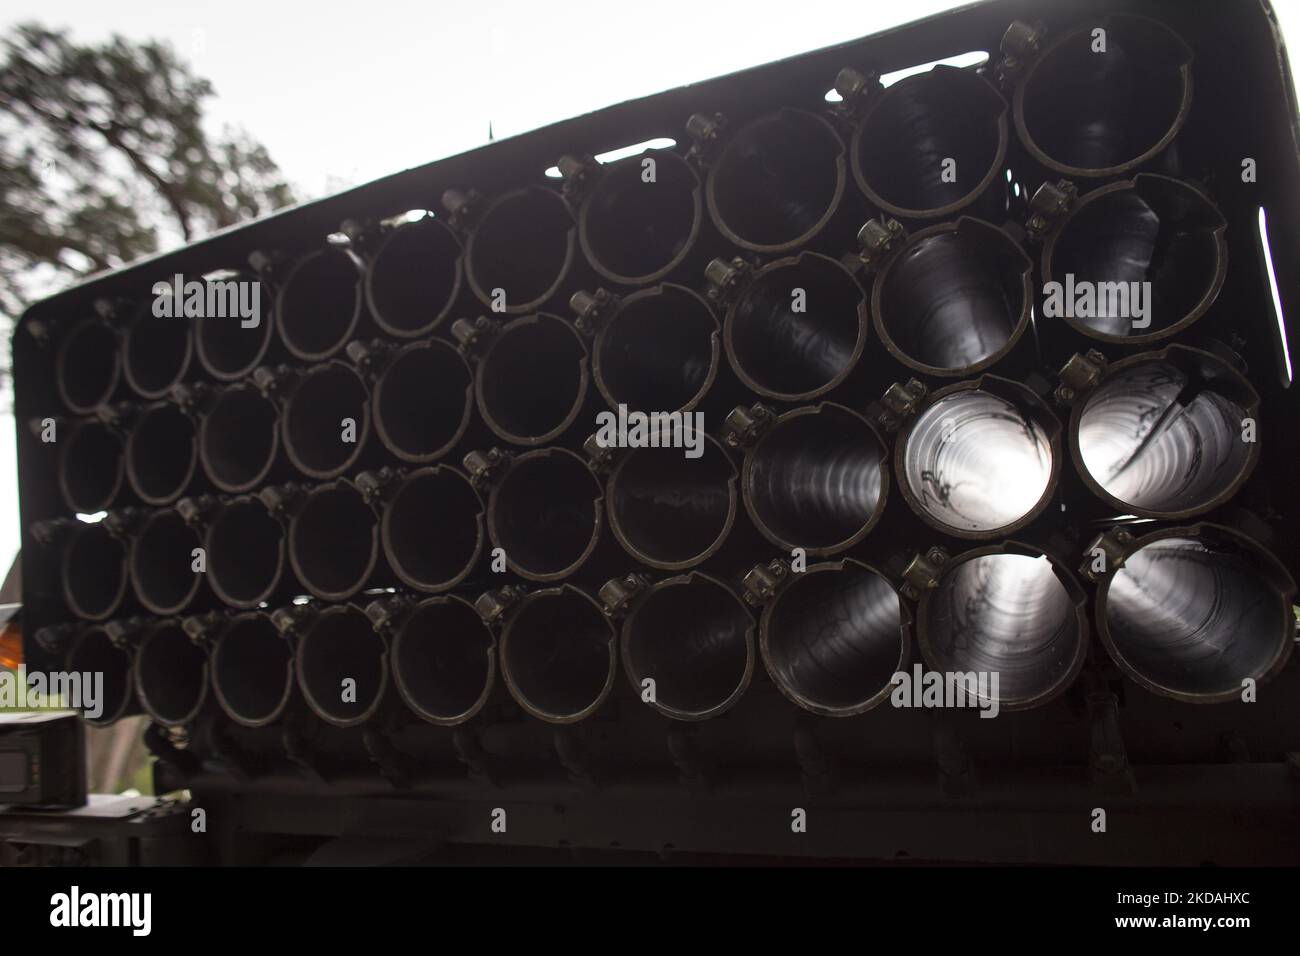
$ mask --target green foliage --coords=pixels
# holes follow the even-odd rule
[[[238,129],[225,129],[215,138],[204,128],[204,103],[214,93],[209,81],[195,76],[166,43],[135,43],[117,35],[102,45],[78,46],[66,33],[30,24],[18,26],[0,45],[0,289],[0,315],[14,320],[30,299],[78,277],[120,265],[163,248],[263,214],[292,202],[292,193],[266,150]]]

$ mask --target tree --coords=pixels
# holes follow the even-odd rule
[[[215,139],[204,129],[204,102],[214,94],[210,82],[194,76],[168,45],[152,42],[137,44],[117,36],[100,46],[78,46],[63,32],[23,24],[0,43],[0,296],[0,326],[9,327],[29,302],[78,277],[116,266],[291,203],[292,193],[266,150],[240,130],[226,129]],[[139,720],[129,720],[90,736],[92,789],[117,793],[125,778],[139,773],[144,756]]]
[[[0,72],[0,316],[12,322],[30,301],[77,277],[118,266],[166,247],[257,216],[292,202],[292,193],[266,149],[238,129],[227,128],[214,138],[204,127],[204,103],[215,92],[207,80],[197,77],[165,42],[136,43],[116,35],[103,45],[77,45],[63,32],[28,24],[19,26],[2,42]]]

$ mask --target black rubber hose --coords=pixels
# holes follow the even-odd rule
[[[91,418],[72,423],[60,444],[58,471],[58,481],[63,500],[74,513],[90,515],[111,508],[119,500],[125,480],[126,471],[123,453],[123,440],[118,431],[102,421]]]
[[[188,376],[194,351],[192,321],[182,316],[156,316],[149,304],[138,310],[129,322],[122,340],[122,365],[126,383],[140,397],[151,401],[163,398]]]
[[[503,440],[520,445],[539,445],[554,441],[571,427],[587,403],[590,384],[589,356],[587,344],[570,323],[550,314],[542,313],[514,319],[499,330],[480,359],[475,378],[477,406],[485,423]]]
[[[490,490],[488,506],[488,530],[494,547],[502,549],[509,569],[533,581],[555,581],[573,574],[591,558],[601,538],[603,521],[603,486],[584,460],[575,454],[562,448],[546,448],[524,453],[513,460]]]
[[[461,584],[480,567],[486,540],[486,508],[480,496],[469,480],[455,468],[443,465],[416,470],[407,475],[384,504],[381,525],[384,550],[393,571],[408,586],[424,592],[440,592]]]
[[[282,409],[281,436],[288,459],[301,473],[317,480],[330,480],[359,465],[369,448],[371,420],[369,387],[364,377],[350,366],[340,362],[332,362],[307,369],[298,377]]]
[[[1122,670],[1141,685],[1158,694],[1190,702],[1224,702],[1242,699],[1246,680],[1262,681],[1276,674],[1288,660],[1294,643],[1293,601],[1295,588],[1289,575],[1272,555],[1244,535],[1214,525],[1162,530],[1138,540],[1120,568],[1104,581],[1097,595],[1097,615],[1104,644]]]
[[[665,284],[649,289],[642,289],[623,298],[614,313],[600,327],[593,350],[592,369],[597,386],[611,407],[621,405],[646,412],[687,410],[695,407],[709,390],[717,375],[720,358],[720,323],[705,300],[684,286]]]
[[[1192,103],[1191,50],[1177,34],[1159,21],[1137,16],[1111,15],[1073,30],[1050,43],[1017,84],[1013,105],[1017,131],[1029,154],[1057,174],[1094,177],[1119,175],[1151,159],[1170,143],[1184,124]],[[1106,53],[1094,52],[1094,29],[1105,30]]]
[[[94,524],[78,522],[71,529],[62,546],[62,581],[64,598],[69,608],[77,617],[94,621],[103,621],[114,615],[121,608],[129,586],[126,545],[119,537],[109,532],[103,520]]]
[[[784,552],[799,547],[814,555],[827,555],[845,550],[864,539],[884,511],[889,489],[888,451],[882,437],[864,417],[840,405],[826,403],[794,409],[777,418],[747,453],[742,476],[743,500],[756,527]]]
[[[750,611],[733,590],[715,578],[696,572],[657,582],[633,608],[622,625],[622,657],[626,673],[637,695],[645,699],[648,680],[653,682],[652,706],[666,715],[680,720],[701,720],[723,714],[739,701],[751,681],[755,659],[755,622]]]
[[[213,485],[223,491],[236,494],[249,491],[262,484],[284,477],[280,411],[274,400],[263,394],[252,384],[243,383],[228,387],[215,394],[200,419],[198,434],[199,457],[206,475]]]
[[[456,726],[473,718],[488,700],[495,685],[497,668],[495,638],[469,601],[457,595],[445,595],[425,599],[413,607],[396,626],[392,647],[392,666],[394,681],[402,697],[410,708],[425,720],[440,726]]]
[[[385,234],[370,255],[365,277],[366,301],[377,325],[386,332],[401,339],[428,335],[447,319],[458,299],[463,282],[464,267],[462,246],[454,232],[440,219],[428,216],[422,219],[401,224]]]
[[[169,616],[178,613],[193,604],[203,587],[205,577],[202,570],[195,570],[197,556],[195,552],[202,547],[201,534],[175,510],[165,509],[155,512],[142,520],[133,531],[129,552],[129,569],[132,586],[141,604],[150,611],[161,616]]]
[[[156,623],[147,629],[136,650],[133,672],[139,698],[144,709],[155,721],[166,726],[181,726],[192,723],[201,713],[209,698],[209,673],[208,654],[204,648],[194,643],[177,620],[168,620]]]
[[[513,698],[530,714],[551,723],[574,723],[597,711],[610,693],[617,670],[616,631],[598,603],[583,591],[569,584],[535,591],[525,596],[507,617],[500,643],[502,674]]]
[[[1028,553],[995,546],[961,554],[946,564],[937,587],[925,593],[918,611],[918,641],[929,668],[938,672],[987,675],[983,691],[1003,709],[1021,709],[1038,706],[1064,692],[1077,676],[1087,652],[1088,636],[1083,593],[1066,570],[1041,552]],[[991,675],[997,675],[996,697]]]
[[[379,517],[362,492],[351,482],[339,480],[310,488],[295,503],[288,533],[288,551],[290,563],[297,578],[312,595],[327,601],[346,601],[366,587],[392,583],[380,548]]]
[[[389,682],[388,650],[384,638],[376,632],[365,613],[353,605],[337,605],[324,608],[306,627],[298,644],[295,660],[298,685],[308,705],[321,719],[334,726],[349,727],[360,725],[376,715],[385,698]]]
[[[385,447],[404,462],[423,463],[441,458],[463,441],[468,441],[483,430],[474,413],[473,373],[464,356],[450,344],[437,338],[410,344],[396,352],[379,373],[373,388],[373,411],[376,433]]]
[[[606,500],[611,530],[624,549],[635,559],[653,567],[674,570],[695,566],[715,553],[729,536],[740,505],[737,487],[738,470],[722,447],[708,435],[702,435],[701,455],[696,458],[687,457],[683,449],[646,447],[629,450],[620,460],[610,475]]]
[[[689,256],[700,235],[703,216],[702,186],[698,174],[684,158],[665,149],[631,157],[601,167],[599,179],[582,203],[578,218],[580,243],[592,266],[607,280],[626,285],[638,285],[657,281],[672,272]],[[653,161],[653,179],[647,179],[645,161]]]
[[[329,246],[304,256],[291,267],[280,284],[276,299],[275,316],[282,342],[292,355],[302,361],[319,362],[340,352],[351,339],[363,337],[362,262],[351,250],[341,246]]]
[[[1152,517],[1183,517],[1204,512],[1229,499],[1250,475],[1262,449],[1259,434],[1245,441],[1249,422],[1258,420],[1258,398],[1249,383],[1228,364],[1208,353],[1176,346],[1158,353],[1145,353],[1119,363],[1105,372],[1099,385],[1082,399],[1071,420],[1072,450],[1086,483],[1103,498],[1131,513]]]
[[[707,206],[714,223],[723,235],[741,247],[769,254],[787,252],[806,244],[822,232],[844,199],[846,172],[846,147],[832,125],[822,117],[795,109],[785,109],[758,118],[735,131],[710,169],[706,185]]]
[[[872,292],[872,311],[876,332],[891,354],[910,367],[927,375],[952,376],[973,374],[994,364],[1009,352],[1029,326],[1034,299],[1032,291],[1033,262],[1006,232],[980,220],[965,217],[954,223],[932,227],[911,236],[875,279]]]
[[[182,496],[190,487],[198,470],[198,444],[195,419],[173,403],[161,402],[142,408],[131,423],[125,451],[126,473],[133,489],[142,501],[155,506],[170,504]]]
[[[760,648],[767,671],[784,694],[802,708],[824,716],[851,716],[870,710],[890,695],[892,676],[904,668],[909,656],[904,627],[910,620],[896,590],[878,571],[858,561],[849,559],[812,565],[791,579],[764,608],[760,621]]]
[[[104,320],[95,318],[84,320],[73,326],[61,340],[56,358],[56,386],[62,401],[69,410],[78,414],[86,414],[106,403],[117,394],[122,374],[122,350],[118,332]]]
[[[465,252],[466,271],[471,290],[487,308],[513,315],[529,314],[557,296],[572,276],[577,244],[575,219],[569,204],[559,193],[541,186],[532,186],[502,194],[490,203],[472,228]]]
[[[284,524],[257,496],[240,496],[224,502],[206,519],[204,543],[207,559],[207,580],[216,596],[228,606],[243,609],[255,608],[280,594],[291,583],[286,573],[286,530]]]
[[[852,142],[852,163],[858,184],[875,207],[903,219],[929,219],[951,216],[978,203],[981,212],[997,217],[1006,211],[1005,181],[1002,176],[1008,141],[1008,106],[992,83],[972,70],[940,65],[928,71],[904,79],[875,96],[859,123]],[[979,200],[989,193],[988,204]]]
[[[267,614],[259,611],[231,616],[214,641],[210,664],[214,692],[224,712],[238,724],[251,727],[267,726],[285,715],[296,693],[291,642],[282,637]]]
[[[724,324],[724,340],[728,358],[742,382],[764,396],[787,401],[809,400],[821,395],[843,382],[858,362],[867,339],[867,297],[857,280],[837,261],[817,254],[807,252],[797,257],[777,260],[756,271],[729,307]]]

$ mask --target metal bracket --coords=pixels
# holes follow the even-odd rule
[[[267,510],[276,520],[287,521],[294,514],[305,496],[305,489],[300,485],[290,482],[282,485],[265,487],[253,495]]]
[[[128,540],[145,516],[145,510],[134,507],[125,507],[107,513],[103,519],[102,524],[106,532],[111,536],[119,540]]]
[[[264,398],[274,401],[286,398],[300,379],[300,372],[284,364],[275,367],[261,366],[253,370],[251,377],[252,384]]]
[[[729,122],[723,113],[715,113],[711,115],[696,112],[688,118],[685,129],[693,143],[686,155],[686,159],[699,167],[706,167],[714,161],[720,151],[722,137],[726,130]]]
[[[907,565],[902,574],[903,582],[901,589],[904,596],[914,601],[919,601],[923,593],[937,587],[944,567],[950,558],[943,548],[935,546],[930,548],[923,554],[916,554]]]
[[[509,463],[513,456],[500,448],[494,447],[484,451],[474,450],[465,455],[462,463],[469,476],[472,485],[478,492],[489,486]]]
[[[734,408],[725,418],[721,430],[721,435],[725,444],[732,449],[743,449],[751,447],[763,433],[775,422],[777,415],[775,411],[761,403],[756,403],[748,408],[741,406]]]
[[[42,519],[33,523],[29,528],[29,534],[33,542],[44,548],[52,550],[58,547],[73,529],[76,523],[75,519],[66,518]]]
[[[869,219],[860,229],[857,235],[857,240],[861,249],[859,257],[868,272],[879,272],[901,249],[907,237],[906,230],[896,219]]]
[[[395,595],[376,600],[367,605],[364,612],[376,633],[382,634],[390,631],[399,618],[403,617],[412,606],[412,602],[410,598],[400,595]]]
[[[707,284],[705,294],[710,303],[721,305],[734,298],[748,281],[752,274],[752,265],[740,256],[729,260],[715,258],[708,263],[705,270],[705,277]]]
[[[597,595],[607,616],[616,619],[625,616],[639,597],[647,590],[651,583],[649,576],[642,573],[634,572],[621,577],[609,580],[599,588]]]
[[[365,503],[373,509],[379,509],[389,498],[406,474],[402,469],[385,466],[377,470],[361,472],[352,481],[352,485],[361,495]]]
[[[501,325],[484,316],[479,316],[474,319],[460,318],[453,322],[450,331],[459,352],[467,358],[477,358],[488,341],[499,333]]]
[[[395,344],[379,339],[373,339],[368,342],[357,341],[349,342],[345,349],[346,356],[362,374],[370,377],[377,376],[390,362],[398,348]]]
[[[130,650],[136,641],[140,631],[152,620],[141,616],[134,616],[124,619],[111,621],[103,625],[102,630],[114,647],[123,650]]]
[[[111,431],[123,439],[127,437],[130,426],[137,413],[137,409],[128,403],[122,402],[112,405],[104,405],[97,408],[93,414],[96,419]]]
[[[845,67],[838,72],[832,87],[841,98],[841,102],[832,107],[832,114],[850,121],[860,116],[872,99],[883,90],[878,71],[861,72],[851,67]]]
[[[605,475],[610,472],[618,455],[618,448],[601,445],[596,434],[592,434],[585,439],[582,447],[591,468],[597,475]]]
[[[181,628],[185,632],[191,643],[196,646],[205,648],[211,645],[214,632],[218,631],[229,619],[225,612],[214,610],[200,614],[187,617],[181,621]]]
[[[1025,227],[1028,238],[1034,242],[1041,242],[1046,236],[1072,209],[1078,197],[1078,187],[1068,180],[1060,180],[1055,183],[1045,182],[1036,190],[1029,203],[1030,215],[1026,222]]]
[[[285,261],[283,255],[277,251],[270,252],[258,249],[249,253],[246,260],[249,266],[261,279],[275,279]]]
[[[201,382],[174,385],[170,390],[169,397],[172,403],[185,415],[192,417],[207,410],[216,394],[212,386]]]
[[[1040,21],[1030,22],[1018,20],[1012,22],[1004,34],[1000,44],[1001,57],[994,70],[1000,83],[1004,88],[1013,86],[1040,54],[1047,34],[1046,26]]]
[[[603,288],[598,288],[593,292],[579,290],[572,295],[569,302],[571,308],[577,316],[574,325],[577,331],[585,336],[594,336],[612,313],[617,310],[620,298]]]
[[[500,623],[511,608],[517,604],[527,593],[524,588],[514,585],[506,585],[501,588],[485,592],[474,601],[474,608],[485,624],[492,626]]]
[[[220,499],[212,495],[199,495],[201,496],[186,497],[179,499],[173,507],[188,527],[197,530],[201,530],[206,526],[208,518],[221,506]]]
[[[759,606],[773,599],[790,578],[792,573],[790,564],[783,559],[777,558],[765,564],[758,565],[745,575],[742,584],[744,601],[751,606]]]
[[[1067,406],[1072,404],[1077,398],[1097,385],[1107,365],[1107,360],[1098,350],[1090,350],[1086,353],[1077,353],[1069,359],[1059,374],[1060,383],[1053,393],[1054,398],[1059,404]]]
[[[1131,533],[1121,528],[1116,527],[1097,535],[1086,547],[1083,561],[1079,569],[1080,575],[1089,581],[1095,583],[1122,567],[1129,552],[1133,537]],[[1093,568],[1099,556],[1104,567],[1099,571]]]
[[[351,248],[358,253],[365,253],[369,251],[385,230],[381,223],[370,219],[361,220],[350,218],[343,221],[340,225],[338,231],[347,237]]]
[[[580,158],[567,154],[556,161],[562,180],[562,194],[578,204],[588,196],[602,175],[602,168],[592,155],[587,154]]]
[[[447,221],[453,230],[463,234],[471,228],[480,211],[482,203],[480,194],[474,189],[465,190],[449,189],[442,194],[441,203],[448,213]]]
[[[917,410],[928,394],[928,387],[917,379],[911,379],[904,383],[893,383],[886,390],[880,401],[872,403],[868,410],[868,415],[881,429],[891,433],[899,429],[916,414]]]
[[[39,348],[43,350],[48,349],[55,339],[59,337],[67,321],[59,318],[43,319],[37,319],[33,318],[26,321],[23,326]]]
[[[288,607],[278,609],[271,613],[270,619],[272,624],[283,638],[293,638],[299,636],[302,630],[318,617],[318,610],[310,605],[293,605]]]

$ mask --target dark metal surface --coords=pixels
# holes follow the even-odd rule
[[[1300,565],[1300,518],[1292,505],[1296,397],[1281,369],[1300,338],[1274,322],[1257,226],[1265,209],[1282,307],[1300,302],[1300,183],[1294,96],[1267,7],[1256,4],[996,0],[848,44],[604,110],[289,210],[76,286],[29,309],[15,333],[16,414],[25,424],[57,417],[59,442],[18,434],[30,662],[100,669],[114,676],[105,722],[144,707],[185,744],[151,730],[159,784],[224,810],[222,859],[268,859],[255,834],[425,833],[464,847],[482,845],[492,807],[509,810],[511,844],[651,850],[1041,862],[1294,861],[1296,682],[1290,573]],[[238,341],[208,325],[155,327],[140,310],[156,280],[234,269],[269,283],[276,307]],[[674,449],[584,449],[600,401],[652,411],[703,409],[712,438],[698,461]],[[1045,317],[1038,288],[1061,272],[1099,281],[1153,281],[1153,331]],[[890,706],[891,676],[918,657],[933,669],[1000,672],[999,720]],[[680,145],[653,151],[664,200],[645,202],[638,157],[602,166],[591,155],[660,136]],[[939,67],[880,91],[878,75],[973,49],[991,54],[980,72]],[[197,537],[209,562],[196,596],[171,562]],[[1086,50],[1093,26],[1108,28],[1116,58],[1096,64]],[[1108,806],[1115,840],[1089,840],[1087,813]],[[153,416],[178,428],[152,445],[139,425]],[[821,820],[801,835],[789,827],[795,806]],[[961,187],[930,174],[955,155]],[[69,520],[70,511],[110,511],[98,525]],[[890,443],[902,494],[888,495]],[[1242,679],[1260,682],[1255,702],[1239,700]],[[1243,157],[1258,161],[1258,182],[1241,177]],[[690,573],[666,580],[637,563]],[[731,451],[744,452],[738,497]]]

